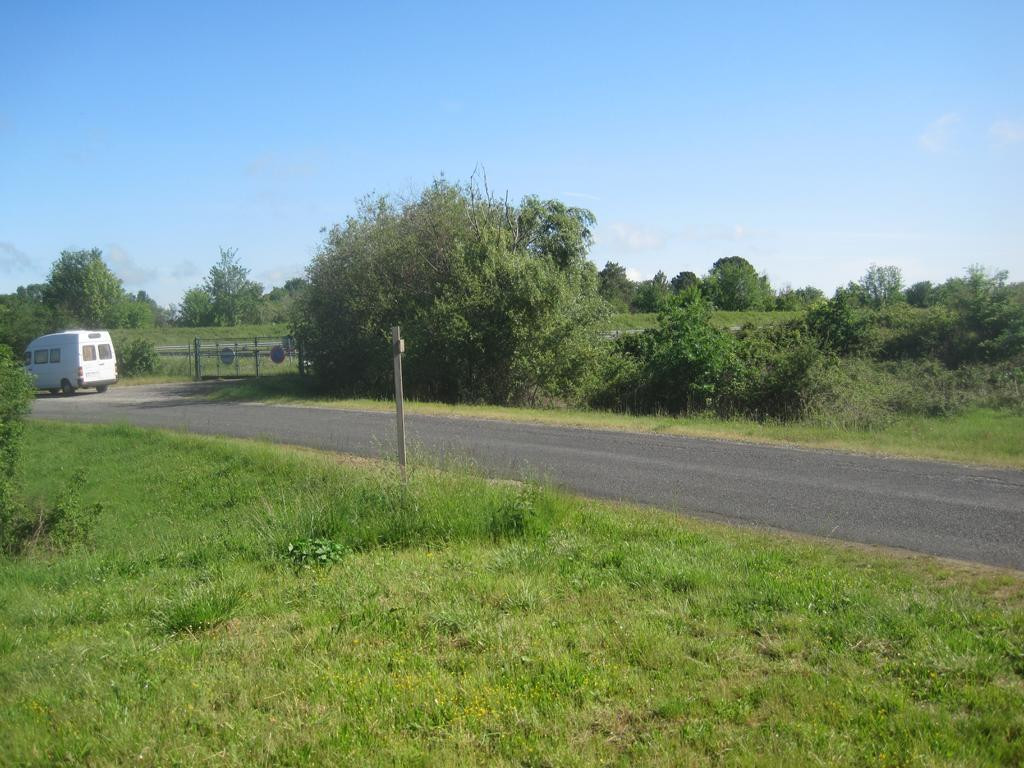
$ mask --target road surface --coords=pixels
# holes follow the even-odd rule
[[[1024,570],[1024,471],[967,467],[949,463],[883,458],[715,440],[459,418],[407,415],[406,429],[411,452],[425,453],[439,459],[470,460],[490,474],[507,477],[531,476],[583,495],[648,504],[717,520],[890,547]],[[394,454],[394,413],[206,401],[196,395],[205,385],[171,385],[114,388],[102,395],[86,391],[70,397],[39,395],[32,410],[35,418],[87,422],[115,422],[274,441],[372,457]]]

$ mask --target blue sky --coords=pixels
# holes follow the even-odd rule
[[[459,181],[483,167],[492,188],[515,198],[531,193],[590,208],[598,216],[593,261],[617,260],[639,276],[689,269],[703,274],[718,257],[741,254],[781,285],[815,284],[829,291],[861,275],[870,263],[900,265],[907,281],[944,279],[974,262],[1008,270],[1015,281],[1024,276],[1024,2],[1006,3],[639,3],[344,4],[172,3],[3,3],[0,15],[0,293],[43,279],[62,248],[100,247],[129,290],[144,289],[162,303],[174,302],[206,273],[222,246],[236,247],[243,263],[268,287],[301,273],[321,239],[320,228],[342,221],[368,192],[410,194],[440,174]]]

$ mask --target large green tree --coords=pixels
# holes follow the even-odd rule
[[[203,286],[210,298],[213,324],[224,326],[229,326],[245,323],[259,322],[259,311],[263,288],[261,284],[248,278],[249,270],[241,265],[237,257],[237,249],[221,248],[219,261],[212,266]]]
[[[624,312],[628,310],[636,293],[636,285],[628,276],[625,267],[615,262],[608,261],[598,274],[599,282],[599,292],[616,310]]]
[[[200,287],[190,288],[183,296],[178,311],[178,324],[188,327],[210,326],[214,324],[212,301],[207,291]]]
[[[877,308],[890,304],[907,300],[903,291],[903,282],[901,270],[897,267],[892,265],[880,266],[872,263],[867,272],[856,284],[865,303],[872,307]]]
[[[659,270],[652,279],[643,281],[637,286],[632,308],[638,312],[658,312],[664,307],[672,293],[666,274]]]
[[[674,277],[670,281],[673,293],[678,294],[695,287],[699,288],[701,281],[697,274],[691,271],[681,271]]]
[[[273,288],[263,298],[261,314],[263,322],[278,323],[290,322],[297,298],[307,286],[304,278],[290,278],[281,286]]]
[[[30,341],[36,337],[54,329],[52,313],[44,300],[45,284],[33,284],[19,287],[15,293],[0,296],[0,344],[6,344],[17,353],[22,352]]]
[[[716,260],[704,282],[704,288],[708,296],[717,308],[723,310],[759,310],[771,308],[774,302],[774,295],[766,276],[758,274],[754,267],[744,258],[737,256],[733,256]]]
[[[596,267],[585,257],[591,242],[592,213],[530,196],[515,205],[493,198],[473,184],[457,185],[439,179],[412,200],[367,199],[355,217],[329,231],[308,270],[308,285],[300,295],[297,332],[320,379],[334,389],[382,395],[392,389],[389,327],[400,324],[407,342],[406,390],[411,396],[449,401],[530,402],[574,393],[582,384],[594,355],[593,323],[605,314],[607,305],[599,298]]]
[[[44,291],[44,300],[53,313],[57,326],[81,325],[87,327],[119,327],[124,317],[127,298],[121,280],[104,264],[101,250],[94,248],[87,250],[64,250],[53,264]]]

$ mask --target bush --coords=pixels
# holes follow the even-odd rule
[[[834,363],[834,356],[823,352],[801,322],[782,326],[748,327],[741,332],[736,348],[736,363],[726,390],[720,395],[718,407],[719,412],[741,414],[758,418],[768,417],[792,420],[801,416],[804,408],[804,396],[813,372]]]
[[[589,394],[590,405],[640,413],[664,412],[677,414],[715,407],[736,365],[735,338],[711,325],[711,305],[694,291],[675,297],[659,316],[657,327],[639,334],[631,334],[617,339],[610,354],[605,356],[603,382],[594,387]]]
[[[20,363],[14,359],[9,348],[0,345],[0,544],[5,546],[10,535],[15,506],[12,497],[16,470],[21,449],[24,426],[24,417],[28,413],[33,394],[28,377]]]
[[[901,415],[947,416],[956,414],[971,402],[969,392],[961,387],[956,373],[933,361],[890,363],[880,363],[862,358],[849,358],[830,365],[822,360],[810,370],[802,395],[805,416],[813,422],[840,429],[873,429],[885,427]]]
[[[699,297],[693,296],[684,303],[673,306],[659,317],[659,326],[652,331],[653,339],[652,354],[648,363],[649,409],[675,413],[686,412],[714,407],[728,386],[727,378],[736,368],[736,340],[727,332],[716,329],[711,323],[711,305]]]
[[[622,335],[606,345],[599,373],[590,382],[591,386],[587,394],[587,402],[591,407],[633,413],[646,413],[650,407],[646,383],[647,372],[646,368],[653,351],[654,335],[649,330],[642,333]]]
[[[958,389],[968,394],[971,405],[1006,410],[1018,413],[1024,413],[1024,361],[998,363],[991,365],[977,365],[965,366],[955,371]]]
[[[385,198],[367,203],[358,217],[330,230],[308,271],[309,284],[298,302],[296,332],[310,356],[316,376],[329,388],[351,394],[382,395],[392,391],[390,327],[401,324],[406,342],[406,395],[449,402],[533,403],[575,396],[593,366],[596,354],[592,329],[608,310],[598,293],[597,269],[586,259],[593,216],[587,211],[529,197],[516,206],[489,197],[473,185],[455,186],[441,180],[422,192],[417,199],[399,204]]]
[[[121,375],[131,377],[154,373],[157,369],[159,362],[159,357],[152,342],[140,338],[130,340],[118,348],[118,368]]]
[[[840,289],[833,298],[816,306],[809,310],[806,319],[807,326],[822,347],[842,356],[858,354],[870,354],[873,350],[875,338],[872,311],[863,307],[854,293]]]

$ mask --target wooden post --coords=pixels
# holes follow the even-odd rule
[[[195,376],[197,381],[202,381],[201,355],[201,341],[199,337],[195,337],[194,341],[195,353]]]
[[[397,424],[397,451],[402,480],[406,482],[406,453],[404,415],[404,402],[401,358],[404,351],[404,341],[401,337],[400,326],[394,326],[392,330],[392,343],[394,362],[395,389]]]
[[[254,346],[255,374],[258,378],[260,374],[260,369],[259,356],[258,337],[254,337]]]

